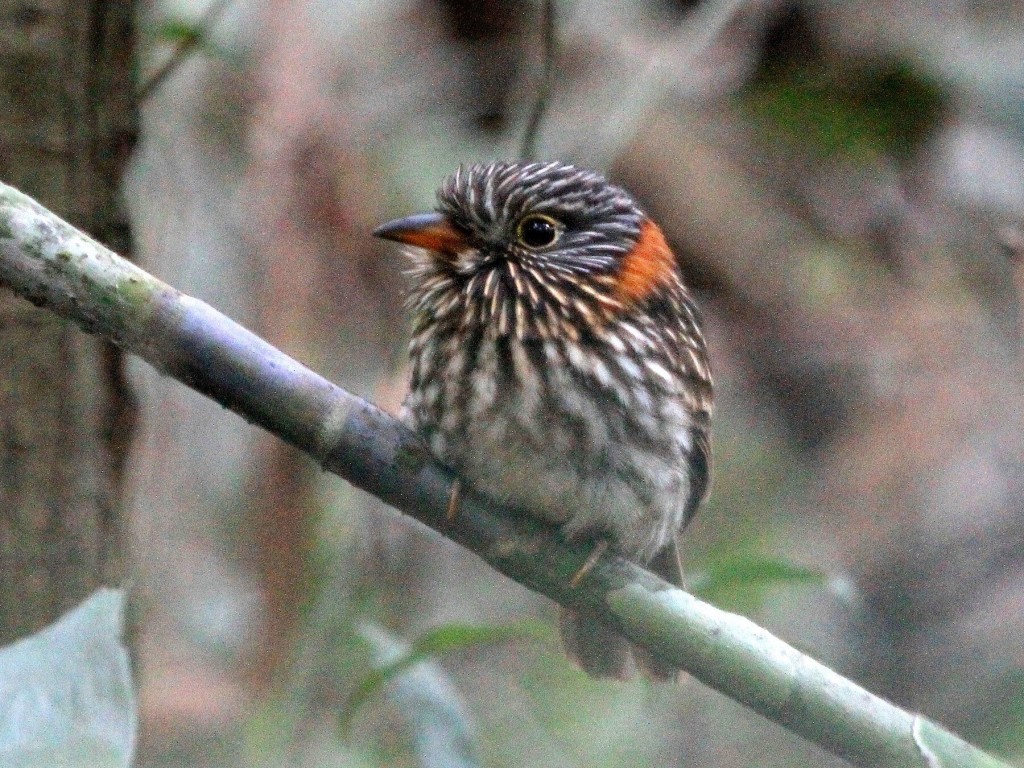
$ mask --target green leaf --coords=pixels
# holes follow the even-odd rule
[[[161,41],[188,46],[198,45],[206,35],[206,31],[202,23],[179,19],[177,20],[167,20],[153,27],[153,34],[155,38]]]
[[[874,65],[849,68],[837,73],[813,66],[791,68],[755,82],[747,94],[746,104],[771,132],[814,149],[820,154],[860,161],[883,154],[904,158],[917,151],[934,131],[944,111],[946,98],[942,87],[902,60],[890,60]]]
[[[734,609],[756,607],[767,589],[782,586],[824,584],[826,580],[825,573],[792,564],[784,560],[755,554],[748,554],[712,561],[704,569],[689,580],[689,587],[693,594],[722,607],[728,606]]]
[[[539,623],[524,621],[505,625],[478,625],[452,624],[444,625],[428,630],[413,641],[411,648],[413,654],[421,658],[433,654],[437,655],[476,646],[498,643],[528,637],[539,637],[547,631]]]
[[[127,768],[131,763],[137,731],[137,710],[127,651],[121,642],[124,592],[105,588],[96,591],[91,597],[48,627],[0,650],[0,764],[8,768]]]
[[[547,631],[537,622],[524,621],[506,625],[481,625],[449,624],[427,630],[406,647],[394,644],[383,653],[378,643],[374,643],[381,658],[378,666],[370,670],[358,684],[346,703],[339,719],[339,728],[343,733],[347,731],[355,715],[361,706],[390,682],[415,665],[432,657],[472,647],[497,643],[543,634]]]
[[[1012,759],[1024,759],[1024,669],[1007,669],[1001,679],[997,690],[1001,695],[991,699],[999,703],[986,709],[972,712],[975,722],[964,727],[968,735],[986,749]]]

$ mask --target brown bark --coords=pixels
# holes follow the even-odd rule
[[[120,354],[103,341],[85,335],[53,314],[37,309],[5,291],[0,298],[0,643],[40,628],[100,585],[121,582],[125,569],[124,525],[121,493],[124,461],[132,432],[134,405],[124,379]],[[136,134],[136,107],[131,72],[135,38],[133,1],[129,0],[102,2],[0,0],[0,177],[38,197],[45,204],[120,251],[130,251],[128,228],[118,195],[119,177]]]

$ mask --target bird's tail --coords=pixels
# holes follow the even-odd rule
[[[634,646],[624,637],[603,623],[583,616],[569,609],[563,608],[560,615],[559,628],[567,656],[591,677],[627,680],[633,676],[635,668],[633,653]]]
[[[560,617],[559,628],[566,654],[572,660],[591,677],[629,680],[638,670],[646,677],[656,682],[677,681],[681,673],[677,668],[663,661],[650,651],[634,645],[626,638],[610,627],[599,621],[583,616],[572,610],[563,608]],[[677,545],[673,542],[655,557],[648,566],[650,570],[676,586],[682,586],[682,570]]]

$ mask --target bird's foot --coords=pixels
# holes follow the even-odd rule
[[[461,498],[461,482],[457,477],[453,482],[449,494],[448,503],[445,518],[446,522],[453,522],[459,513]]]
[[[600,539],[583,564],[570,580],[570,586],[576,587],[582,580],[594,567],[609,547],[609,541],[606,539]]]

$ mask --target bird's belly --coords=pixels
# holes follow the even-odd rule
[[[631,558],[647,561],[664,546],[681,527],[688,484],[681,462],[671,464],[663,459],[641,455],[628,456],[629,451],[612,447],[601,466],[581,464],[578,456],[538,448],[507,436],[504,440],[490,444],[487,451],[482,450],[462,455],[459,472],[474,489],[510,507],[562,526],[563,533],[572,539],[608,537],[615,549]]]
[[[485,350],[478,356],[467,387],[461,385],[458,408],[452,408],[453,397],[433,398],[429,392],[413,392],[409,402],[413,426],[425,437],[435,457],[453,468],[471,488],[509,507],[561,526],[569,538],[607,537],[617,551],[644,562],[665,546],[681,527],[690,485],[684,451],[689,439],[684,414],[675,421],[660,411],[649,416],[641,430],[636,422],[642,415],[595,391],[584,390],[549,374],[532,381],[525,368],[515,380],[516,386],[496,375]],[[447,408],[431,408],[432,403],[448,402]],[[646,432],[646,440],[639,439],[638,431]],[[444,379],[434,379],[443,390]]]

